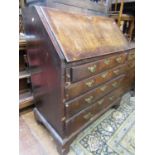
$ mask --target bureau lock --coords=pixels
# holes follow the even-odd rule
[[[61,120],[61,121],[65,121],[66,119],[66,117],[62,117]]]

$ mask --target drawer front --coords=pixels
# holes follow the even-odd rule
[[[115,103],[116,103],[117,99],[121,99],[120,98],[124,93],[124,88],[122,87],[120,87],[104,97],[98,100],[94,105],[89,108],[88,108],[85,110],[84,110],[74,117],[66,121],[66,131],[68,135],[74,132],[84,125],[86,124],[84,123],[86,123],[90,121],[90,122],[94,120],[94,116],[98,114],[101,111],[109,107]]]
[[[127,58],[130,62],[130,60],[134,60],[135,58],[135,50],[134,49],[130,51],[128,55],[128,58]]]
[[[82,96],[78,98],[76,98],[72,101],[65,103],[66,111],[66,116],[67,118],[71,117],[75,114],[94,103],[97,99],[101,98],[102,96],[116,88],[118,88],[123,82],[123,78],[124,80],[125,75],[122,75],[118,77],[97,88]]]
[[[104,83],[109,80],[126,72],[127,66],[126,64],[122,64],[124,65],[119,65],[119,66],[106,71],[96,75],[90,78],[70,85],[65,88],[65,97],[67,101],[84,93],[90,90],[99,85]]]
[[[123,54],[119,54],[107,57],[101,60],[91,63],[89,63],[87,64],[74,67],[72,67],[71,72],[71,81],[74,82],[81,80],[85,78],[87,78],[96,74],[104,71],[104,69],[107,69],[124,63],[126,59],[126,53],[121,53]]]

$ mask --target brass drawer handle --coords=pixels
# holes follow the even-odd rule
[[[89,96],[91,97],[85,98],[85,102],[90,103],[92,102],[93,96]]]
[[[90,112],[86,114],[82,117],[87,120],[88,120],[93,117],[93,114]]]
[[[103,78],[105,78],[108,74],[108,72],[104,73],[100,76]]]
[[[105,91],[106,87],[107,86],[104,86],[100,88],[101,91]]]
[[[112,72],[117,75],[118,75],[119,71],[119,69],[115,70]]]
[[[96,65],[95,65],[88,67],[88,70],[92,73],[96,72]]]
[[[97,102],[99,105],[102,105],[104,101],[104,99],[100,100]]]
[[[108,58],[106,59],[104,59],[104,62],[107,66],[110,62],[110,59]]]
[[[93,80],[90,81],[85,83],[88,87],[92,87],[95,81]]]
[[[113,88],[114,87],[117,87],[118,86],[118,82],[116,82],[112,83]]]
[[[119,63],[121,63],[122,59],[123,58],[119,57],[115,59],[117,60],[116,61]]]
[[[110,97],[109,98],[110,101],[114,100],[114,96],[112,96]]]

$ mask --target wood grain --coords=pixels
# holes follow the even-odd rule
[[[56,149],[56,145],[53,139],[47,130],[42,125],[37,123],[34,117],[34,115],[32,111],[29,111],[29,112],[22,114],[19,119],[19,154],[22,155],[59,155]],[[75,155],[71,150],[70,151],[68,154],[69,155]]]
[[[128,44],[126,40],[123,36],[116,24],[112,19],[105,17],[94,16],[90,16],[78,14],[74,14],[66,12],[60,11],[54,9],[48,8],[43,7],[42,10],[45,17],[52,31],[52,32],[55,36],[64,55],[67,61],[69,62],[90,58],[107,54],[125,50],[127,48]]]

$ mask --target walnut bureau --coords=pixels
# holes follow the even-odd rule
[[[122,95],[132,87],[134,73],[134,46],[131,47],[113,20],[107,17],[85,15],[70,13],[46,7],[36,6],[35,7],[24,9],[24,20],[25,30],[27,37],[27,49],[29,66],[31,67],[31,79],[36,108],[34,110],[35,116],[38,122],[42,123],[49,131],[56,141],[59,154],[64,154],[68,152],[70,144],[81,131],[94,121],[106,111],[113,106],[118,105]]]

